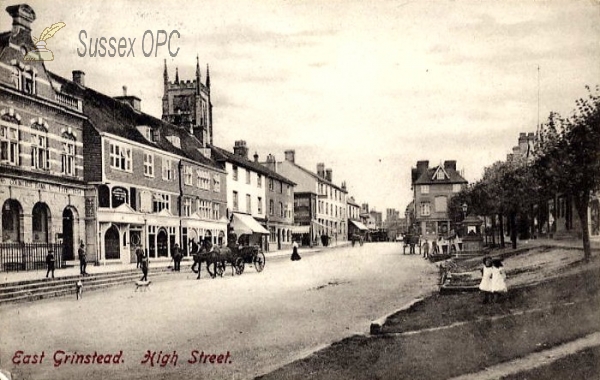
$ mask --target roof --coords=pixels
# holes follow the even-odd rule
[[[262,174],[268,177],[273,178],[288,184],[289,184],[295,187],[296,183],[285,177],[273,171],[268,168],[257,162],[251,161],[241,156],[215,146],[211,146],[212,150],[212,158],[217,161],[228,161],[238,166],[246,168]]]
[[[198,149],[202,147],[202,143],[192,134],[183,128],[177,126],[137,110],[127,104],[89,88],[81,86],[56,74],[49,72],[51,79],[57,81],[71,93],[75,94],[83,99],[84,105],[84,113],[93,127],[100,132],[110,133],[134,142],[178,155],[189,159],[203,165],[218,169],[217,164],[211,159],[203,155]],[[156,142],[148,141],[137,128],[139,126],[147,126],[151,128],[160,130],[159,137]],[[177,147],[167,140],[167,136],[179,136],[181,146]]]
[[[418,185],[429,184],[442,184],[440,183],[453,184],[468,183],[456,170],[438,165],[438,166],[430,168],[426,170],[418,177],[414,183]],[[439,170],[443,170],[449,176],[441,180],[434,178],[434,174]]]
[[[307,174],[311,175],[311,176],[320,181],[331,186],[344,193],[348,193],[347,189],[342,189],[341,187],[330,181],[324,178],[319,176],[315,173],[291,161],[284,161],[294,166]]]

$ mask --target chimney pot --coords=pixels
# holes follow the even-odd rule
[[[123,96],[127,96],[127,86],[123,85],[125,86],[122,86],[123,92]]]
[[[13,19],[13,24],[12,22],[13,30],[13,34],[17,34],[21,29],[25,29],[30,35],[31,29],[31,24],[36,18],[35,12],[33,10],[29,5],[25,4],[20,4],[7,7],[6,10]]]

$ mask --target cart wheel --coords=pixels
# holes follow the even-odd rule
[[[235,259],[234,265],[236,269],[236,274],[240,275],[243,274],[245,268],[245,264],[243,258],[239,257]]]
[[[261,252],[257,252],[255,258],[254,256],[253,263],[255,268],[257,272],[261,272],[264,268],[266,260],[266,259],[263,253]]]

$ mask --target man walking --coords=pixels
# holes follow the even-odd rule
[[[140,245],[138,245],[135,252],[136,256],[136,268],[138,268],[141,266],[144,255],[144,251]]]
[[[182,259],[182,253],[178,245],[179,244],[175,244],[173,248],[173,251],[174,271],[180,271],[180,263]]]
[[[147,255],[144,255],[144,256],[141,263],[141,268],[143,275],[140,281],[148,281],[147,277],[148,273],[149,260]]]
[[[52,250],[49,250],[47,255],[46,257],[47,269],[46,278],[48,278],[48,276],[50,273],[51,271],[52,275],[52,278],[54,278],[55,262],[55,258]]]
[[[84,250],[85,245],[82,241],[78,250],[78,256],[80,263],[80,274],[83,275],[87,275],[86,268],[87,264],[86,255],[85,248]]]

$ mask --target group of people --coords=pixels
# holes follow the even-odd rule
[[[80,263],[80,275],[88,275],[86,270],[87,266],[87,256],[85,250],[85,245],[82,241],[78,250],[78,259]],[[55,264],[56,260],[54,253],[51,248],[46,256],[46,260],[47,268],[46,279],[51,274],[54,279]]]
[[[501,294],[507,293],[506,276],[502,263],[502,260],[498,259],[491,260],[493,259],[487,255],[483,260],[482,277],[479,288],[483,296],[482,303],[497,302],[499,299]]]

